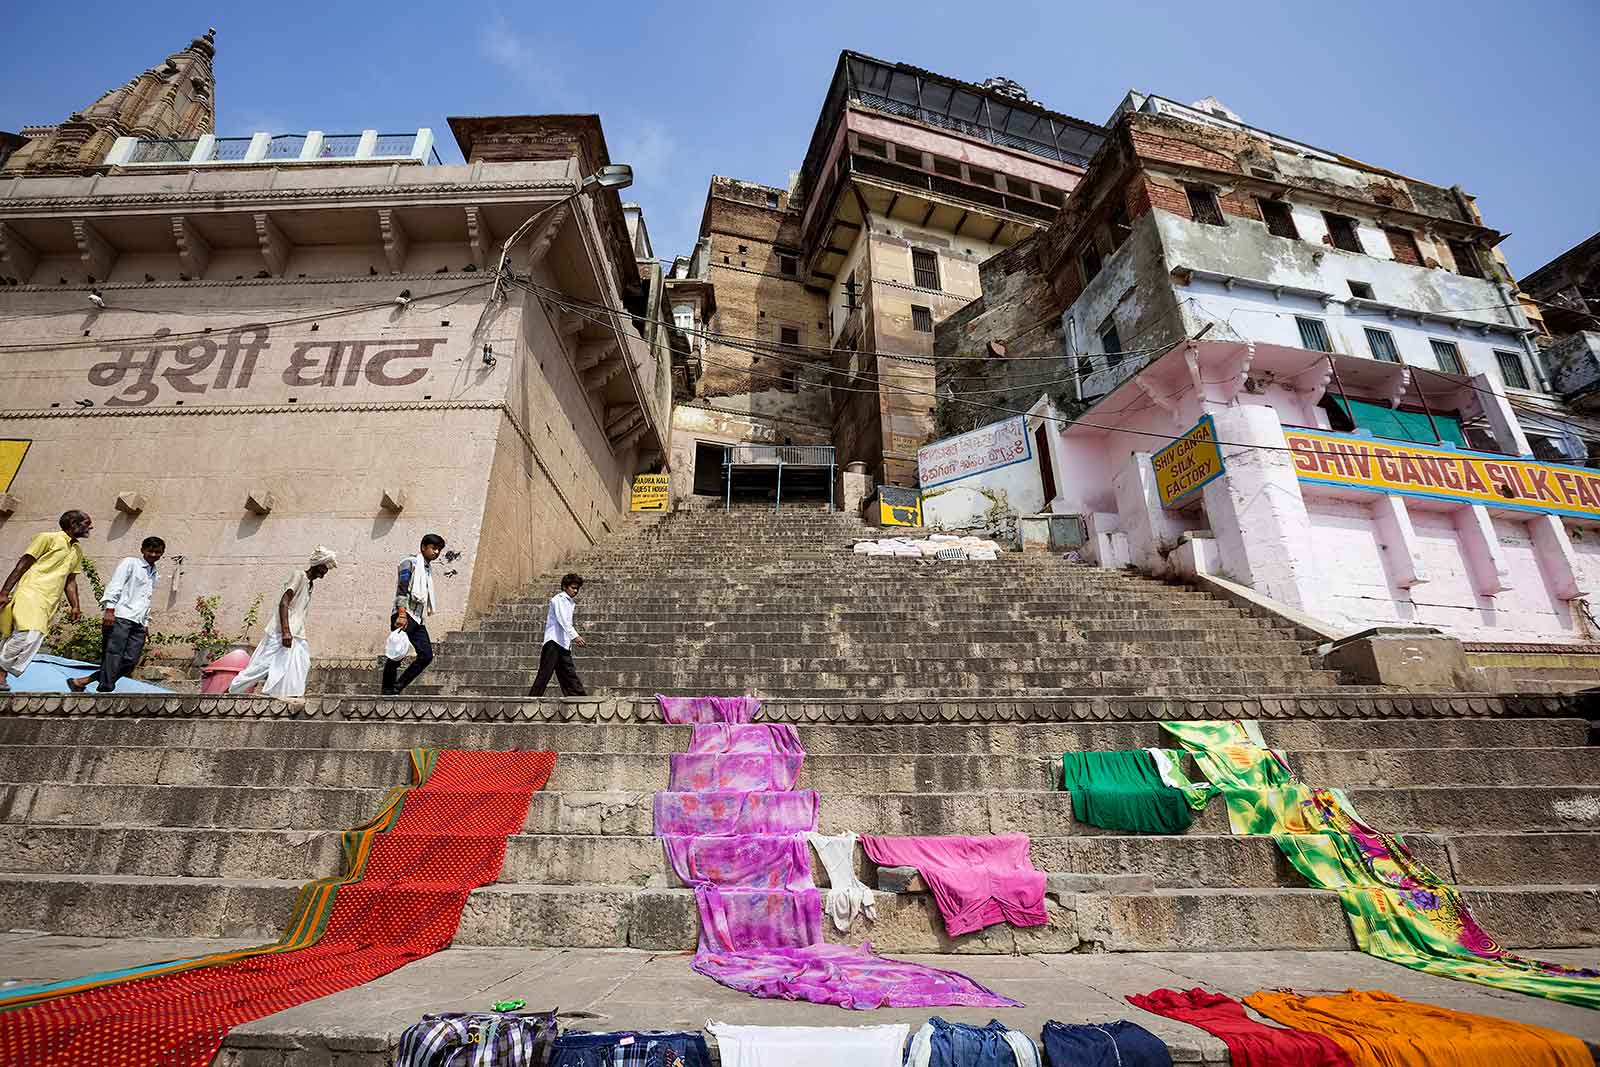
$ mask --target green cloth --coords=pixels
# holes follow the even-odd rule
[[[1180,790],[1192,810],[1202,810],[1219,791],[1217,787],[1206,782],[1196,783],[1192,781],[1182,767],[1182,750],[1152,748],[1147,749],[1154,761],[1161,779],[1167,786]]]
[[[1376,830],[1363,822],[1342,791],[1305,784],[1291,772],[1282,754],[1266,747],[1254,722],[1176,722],[1163,724],[1194,756],[1205,776],[1223,792],[1234,834],[1268,834],[1312,887],[1338,892],[1357,944],[1366,953],[1424,972],[1600,1009],[1600,972],[1509,954],[1478,924],[1457,890],[1438,878],[1409,852],[1401,837]]]
[[[1465,446],[1459,417],[1433,412],[1431,423],[1427,413],[1397,410],[1378,404],[1335,396],[1330,398],[1351,420],[1357,428],[1368,430],[1377,437],[1432,445],[1439,441]]]
[[[1190,805],[1182,792],[1164,783],[1149,752],[1143,749],[1118,751],[1068,752],[1062,756],[1063,788],[1071,793],[1074,819],[1104,828],[1163,834],[1183,833],[1193,820]]]

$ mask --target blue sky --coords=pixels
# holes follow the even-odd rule
[[[1525,273],[1600,229],[1600,85],[1592,66],[1600,44],[1600,3],[1590,0],[1411,2],[1277,3],[914,3],[491,4],[461,0],[445,5],[303,3],[26,4],[0,0],[0,37],[9,43],[0,72],[0,130],[60,120],[215,25],[218,29],[218,132],[435,128],[446,158],[458,158],[445,116],[580,111],[601,114],[614,159],[632,163],[658,256],[684,251],[692,244],[711,173],[782,185],[800,163],[838,53],[846,47],[972,80],[1004,73],[1055,110],[1101,122],[1132,86],[1187,101],[1214,94],[1255,125],[1476,195],[1489,225],[1514,235],[1503,247],[1516,273]]]

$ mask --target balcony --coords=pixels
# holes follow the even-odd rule
[[[372,129],[352,134],[326,134],[319,130],[300,134],[271,134],[262,131],[246,137],[220,137],[208,135],[186,140],[118,138],[107,158],[107,165],[130,168],[162,168],[241,165],[298,165],[337,162],[409,162],[426,165],[441,165],[431,129],[421,128],[413,133],[384,134]]]
[[[803,496],[821,496],[824,490],[831,511],[834,505],[833,491],[836,457],[834,445],[733,445],[724,448],[724,485],[725,509],[731,508],[731,500],[736,491],[742,496],[752,491],[763,494],[772,488],[775,512],[781,506],[784,486],[784,471],[791,468],[802,477],[797,481],[791,473],[791,496],[797,491]],[[742,467],[746,475],[741,485],[735,486],[735,474]]]

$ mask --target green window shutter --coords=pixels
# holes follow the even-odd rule
[[[1434,412],[1431,424],[1427,414],[1391,409],[1385,406],[1363,401],[1332,397],[1333,401],[1352,421],[1358,428],[1368,430],[1376,437],[1431,445],[1439,441],[1464,447],[1465,442],[1459,417]],[[1433,427],[1437,427],[1437,439]]]

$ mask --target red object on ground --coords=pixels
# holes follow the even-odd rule
[[[208,1067],[232,1027],[310,1000],[362,984],[448,946],[455,935],[466,898],[473,888],[495,882],[502,866],[507,836],[522,829],[532,793],[543,787],[553,769],[557,754],[546,751],[479,752],[441,751],[421,785],[404,794],[399,816],[390,828],[370,836],[371,847],[358,881],[335,886],[327,913],[296,911],[300,922],[327,922],[314,944],[124,982],[97,975],[89,988],[0,1013],[0,1063],[16,1067],[110,1064]]]
[[[220,656],[202,669],[203,678],[201,692],[205,694],[225,693],[234,677],[248,665],[251,658],[251,652],[235,649]]]
[[[1168,989],[1158,989],[1147,995],[1129,995],[1126,999],[1139,1008],[1193,1025],[1222,1040],[1228,1049],[1233,1067],[1353,1067],[1351,1059],[1339,1045],[1327,1037],[1302,1031],[1268,1026],[1247,1016],[1242,1005],[1230,997],[1196,988],[1184,992]]]

